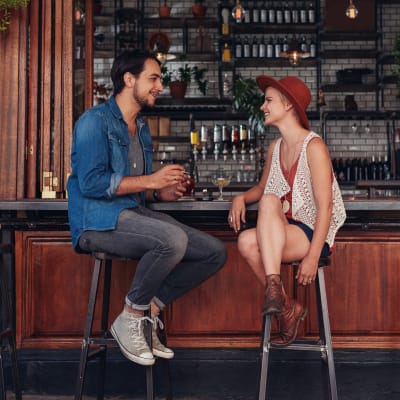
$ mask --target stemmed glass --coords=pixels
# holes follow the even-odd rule
[[[212,183],[219,188],[219,196],[216,200],[220,201],[224,200],[223,195],[223,188],[231,183],[232,176],[226,171],[218,169],[212,176]]]

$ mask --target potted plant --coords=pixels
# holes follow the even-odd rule
[[[27,6],[29,2],[29,0],[0,0],[0,31],[6,31],[10,23],[11,15],[11,10],[14,9]]]
[[[171,9],[171,7],[167,5],[167,0],[164,0],[164,4],[159,6],[159,15],[161,18],[165,18],[170,17]]]
[[[192,71],[191,67],[187,64],[180,67],[175,71],[168,71],[167,67],[163,66],[164,72],[162,80],[165,87],[168,83],[170,90],[171,96],[175,98],[182,98],[186,95],[187,86],[191,81],[192,75]]]
[[[207,8],[204,4],[205,0],[194,0],[194,4],[192,6],[192,12],[194,17],[204,17],[206,12]]]
[[[239,75],[235,80],[232,87],[233,97],[233,106],[235,110],[243,112],[247,114],[250,128],[255,132],[261,134],[264,132],[265,124],[265,119],[264,114],[260,109],[260,108],[264,101],[264,95],[258,87],[254,79],[250,78],[245,78]]]
[[[169,86],[170,90],[171,96],[175,98],[182,98],[185,96],[188,84],[194,79],[197,84],[199,91],[204,95],[206,94],[208,86],[208,81],[205,77],[206,68],[192,67],[185,63],[184,65],[175,70],[168,70],[167,66],[165,65],[161,67],[162,77],[162,82],[163,86]]]

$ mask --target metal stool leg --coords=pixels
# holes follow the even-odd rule
[[[104,270],[103,287],[102,316],[101,314],[101,329],[103,338],[107,338],[110,297],[111,278],[112,262],[111,258],[104,261],[105,266]],[[105,377],[106,373],[107,345],[101,345],[99,352],[98,368],[97,385],[97,400],[103,400],[104,398]]]
[[[318,278],[316,282],[317,298],[321,308],[322,322],[320,319],[320,329],[322,334],[321,338],[324,342],[325,347],[326,351],[326,360],[328,365],[329,381],[330,400],[338,400],[336,379],[332,343],[331,332],[329,319],[328,306],[327,300],[325,283],[324,272],[323,268],[318,268]]]
[[[101,260],[96,258],[93,272],[90,292],[88,306],[87,316],[81,353],[80,360],[78,375],[78,379],[75,392],[74,400],[81,400],[82,396],[85,375],[88,357],[89,348],[90,344],[90,337],[93,323],[99,280],[100,273],[101,269]]]
[[[264,325],[262,343],[262,358],[260,379],[259,396],[259,400],[266,400],[266,390],[268,374],[268,364],[269,360],[270,344],[269,345],[270,339],[271,329],[272,315],[265,315],[263,323]]]
[[[145,366],[146,370],[146,382],[147,400],[154,400],[154,393],[153,372],[153,366]],[[144,332],[147,342],[148,343],[150,348],[152,348],[152,324],[146,320],[144,328]],[[145,312],[145,316],[151,317],[150,316],[150,310],[149,310]]]

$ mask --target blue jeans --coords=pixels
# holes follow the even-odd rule
[[[152,299],[162,309],[168,304],[197,286],[219,270],[224,265],[227,256],[225,247],[222,241],[206,233],[188,226],[177,221],[171,216],[140,206],[136,208],[123,210],[119,216],[116,229],[111,231],[86,231],[80,236],[79,245],[83,250],[90,252],[104,252],[122,257],[139,260],[135,274],[125,301],[131,307],[140,310],[147,310]]]

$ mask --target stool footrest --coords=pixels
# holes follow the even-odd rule
[[[117,347],[117,343],[115,339],[113,338],[90,338],[89,343],[92,345],[116,345]]]
[[[275,346],[271,343],[271,348],[285,350],[296,350],[317,351],[326,351],[326,346],[321,344],[301,343],[294,343],[284,347]]]

